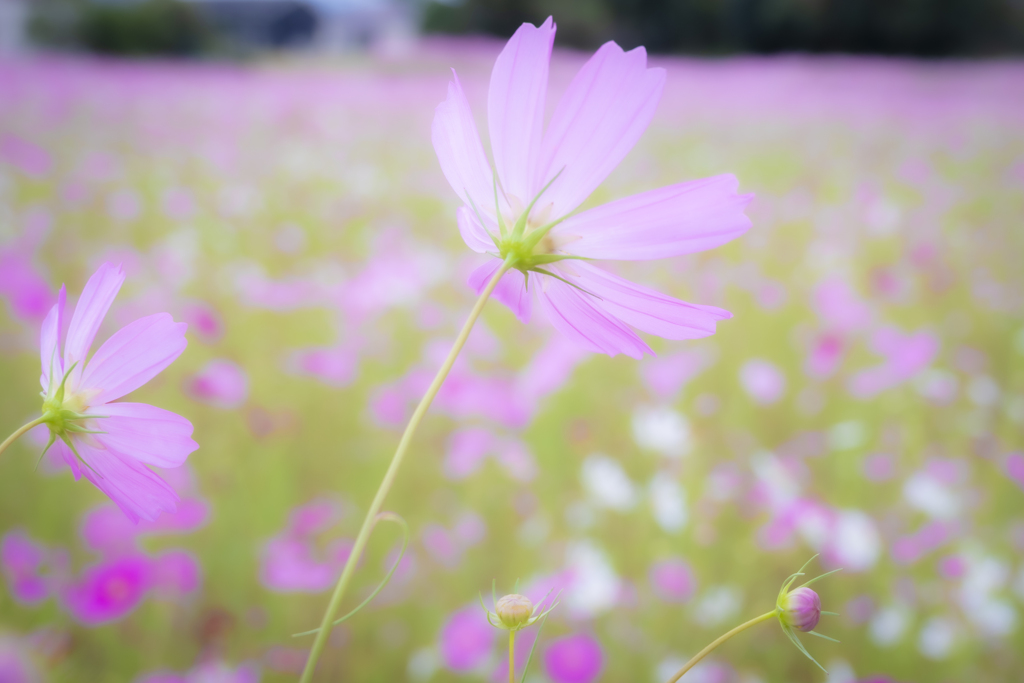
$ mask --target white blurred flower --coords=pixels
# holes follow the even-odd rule
[[[961,511],[961,504],[959,496],[953,489],[926,472],[917,472],[906,480],[903,489],[904,499],[913,507],[935,518],[942,519],[954,519]]]
[[[869,634],[872,641],[877,645],[884,647],[895,645],[900,641],[909,624],[909,615],[907,609],[897,606],[887,606],[877,611],[869,625]]]
[[[677,458],[687,454],[692,449],[692,443],[690,427],[683,415],[668,407],[640,407],[633,413],[632,422],[634,441],[642,448],[656,451],[667,457]]]
[[[715,586],[706,590],[703,595],[697,602],[694,609],[694,619],[703,626],[714,626],[729,621],[735,617],[742,605],[742,595],[737,588],[726,586]]]
[[[584,488],[597,506],[625,512],[636,505],[637,497],[634,485],[618,461],[604,454],[595,453],[585,459],[582,466],[581,477]]]
[[[567,565],[574,577],[572,584],[564,597],[569,608],[573,613],[584,616],[594,616],[611,608],[615,605],[620,589],[620,581],[603,550],[589,540],[572,542],[567,549]]]
[[[653,515],[655,520],[664,531],[671,533],[677,533],[686,527],[688,519],[685,491],[675,479],[664,473],[657,473],[651,479],[648,487]]]
[[[944,617],[933,617],[923,626],[918,639],[918,649],[925,657],[935,660],[939,660],[947,658],[955,644],[957,632],[956,625],[952,620]]]
[[[869,569],[877,563],[882,551],[882,543],[880,535],[872,518],[861,510],[845,510],[840,512],[832,533],[830,548],[836,559],[836,563],[847,571],[857,572]]]

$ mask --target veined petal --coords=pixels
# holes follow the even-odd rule
[[[100,348],[90,360],[82,376],[80,388],[97,393],[90,394],[90,404],[95,405],[113,401],[143,385],[165,368],[184,351],[187,345],[184,335],[187,325],[183,323],[175,323],[168,313],[158,313],[133,322],[112,335]]]
[[[62,285],[59,294],[57,303],[53,306],[42,324],[40,338],[41,377],[40,382],[44,391],[49,390],[50,373],[51,367],[58,378],[63,376],[63,360],[59,346],[59,341],[66,303],[66,287]]]
[[[745,233],[751,227],[751,221],[743,212],[754,196],[735,194],[739,184],[734,175],[721,175],[705,179],[677,184],[617,200],[570,217],[552,230],[552,237],[563,236],[564,251],[575,255],[598,259],[633,260],[658,259],[706,250],[723,244]]]
[[[581,69],[558,104],[543,140],[538,185],[542,186],[560,173],[537,206],[553,204],[552,217],[564,216],[581,204],[630,151],[650,123],[661,96],[665,80],[665,70],[660,68],[648,69],[646,51],[642,46],[625,53],[615,42],[608,42],[601,47]]]
[[[520,321],[527,323],[531,317],[532,305],[530,294],[527,290],[525,276],[519,271],[514,269],[505,273],[495,288],[492,297],[511,309]],[[493,259],[474,270],[469,277],[468,284],[478,295],[482,292],[494,274],[502,265],[502,259]]]
[[[83,475],[113,501],[135,524],[141,519],[153,521],[163,512],[174,513],[179,497],[166,482],[140,462],[109,448],[95,447],[76,437],[75,446],[79,454],[90,467],[82,467]]]
[[[462,237],[469,248],[478,253],[495,252],[497,248],[485,229],[469,207],[463,206],[456,211],[457,223]]]
[[[89,413],[107,416],[92,421],[92,427],[104,432],[93,437],[109,449],[151,465],[163,468],[174,468],[184,463],[188,455],[197,449],[198,445],[191,438],[193,427],[188,420],[172,412],[148,404],[123,402],[92,406]]]
[[[574,261],[571,267],[580,275],[575,282],[583,289],[599,297],[594,304],[616,318],[644,332],[674,340],[700,338],[714,334],[716,321],[731,318],[730,312],[715,307],[691,304],[629,281],[582,261]]]
[[[612,356],[622,353],[636,359],[642,358],[645,352],[654,355],[647,344],[630,328],[611,314],[596,305],[600,302],[593,297],[557,279],[541,275],[539,279],[538,296],[549,321],[561,333],[584,348]]]
[[[498,56],[491,75],[488,98],[488,118],[491,147],[498,176],[506,193],[525,207],[539,188],[535,175],[542,140],[544,109],[548,80],[550,58],[556,27],[550,16],[539,28],[527,23],[521,25]]]
[[[66,368],[76,362],[83,364],[100,325],[118,292],[125,278],[125,273],[121,267],[106,262],[93,275],[86,284],[76,305],[69,327],[64,347],[64,363]]]
[[[492,171],[487,159],[469,106],[457,75],[453,70],[453,81],[449,83],[447,99],[436,107],[432,127],[432,142],[444,175],[459,197],[468,205],[474,205],[487,216],[495,216],[494,185]]]

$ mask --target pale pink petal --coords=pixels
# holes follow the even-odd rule
[[[76,362],[84,363],[99,327],[125,279],[125,273],[121,267],[105,262],[87,282],[77,303],[68,330],[64,348],[64,356],[65,368]]]
[[[490,80],[488,98],[488,117],[491,147],[498,176],[506,193],[525,207],[539,188],[536,173],[543,131],[544,106],[548,82],[549,64],[556,27],[550,16],[540,28],[524,22],[506,45],[495,62]]]
[[[637,359],[643,358],[644,353],[654,353],[628,326],[596,305],[599,301],[571,286],[554,278],[543,276],[538,283],[539,299],[549,321],[558,331],[582,347],[611,356],[621,353]]]
[[[172,412],[153,406],[141,403],[118,402],[91,407],[89,413],[108,416],[92,420],[91,426],[105,433],[95,435],[96,440],[108,448],[154,466],[165,468],[179,467],[198,446],[191,438],[193,427],[188,420]]]
[[[738,183],[734,175],[721,175],[710,178],[673,185],[614,201],[583,212],[568,219],[554,228],[551,234],[562,250],[570,254],[599,259],[634,260],[660,259],[715,248],[741,235],[752,226],[744,211],[753,195],[736,195]]]
[[[133,322],[112,335],[100,348],[89,361],[80,383],[81,388],[98,392],[90,396],[91,405],[96,405],[115,400],[143,385],[164,369],[183,352],[187,345],[185,337],[186,324],[174,322],[168,313],[158,313]]]
[[[647,69],[646,50],[642,46],[625,53],[615,42],[608,42],[597,51],[574,78],[555,111],[543,141],[537,185],[542,186],[560,173],[538,205],[555,204],[551,216],[564,216],[585,200],[632,148],[650,123],[661,96],[665,80],[664,68]],[[499,166],[499,177],[505,178]]]
[[[72,451],[58,438],[51,447],[51,451],[53,451],[68,465],[72,472],[73,476],[76,481],[81,477],[82,471],[82,467]]]
[[[716,321],[731,318],[730,312],[714,307],[687,303],[619,277],[585,262],[573,261],[571,268],[580,274],[576,284],[597,297],[596,305],[622,321],[647,333],[674,340],[700,338],[714,334]]]
[[[492,297],[511,309],[520,321],[525,323],[529,321],[532,309],[531,297],[526,287],[526,277],[519,271],[514,269],[505,273],[494,290]],[[479,295],[502,264],[502,259],[494,259],[477,268],[471,274],[468,281],[469,286]],[[531,285],[535,284],[538,279],[535,273],[531,281]]]
[[[469,106],[457,75],[453,70],[453,81],[449,83],[447,99],[436,107],[432,127],[432,142],[444,175],[459,197],[468,205],[474,206],[485,215],[493,216],[495,211],[495,188],[491,168],[488,162]]]
[[[469,207],[463,206],[458,209],[456,213],[457,223],[462,237],[469,248],[478,253],[497,252],[497,247],[488,234],[486,229],[481,225],[474,213]]]
[[[96,448],[76,438],[75,446],[79,454],[88,466],[80,468],[84,476],[113,501],[134,523],[142,519],[153,522],[162,512],[175,513],[178,497],[171,487],[143,464],[127,455],[102,447]]]
[[[40,343],[40,355],[42,372],[40,380],[43,390],[48,391],[51,365],[58,378],[62,377],[64,365],[59,346],[59,340],[66,302],[66,288],[62,285],[59,294],[58,301],[52,308],[44,320],[41,328]]]

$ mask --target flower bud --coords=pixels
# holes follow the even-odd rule
[[[517,594],[510,594],[502,597],[497,602],[495,611],[502,623],[508,628],[512,629],[520,627],[527,624],[533,613],[533,604],[527,597]]]
[[[820,599],[816,592],[807,587],[800,587],[788,593],[781,599],[780,606],[783,611],[780,617],[783,623],[799,631],[806,632],[812,631],[818,624],[821,613],[821,604]]]

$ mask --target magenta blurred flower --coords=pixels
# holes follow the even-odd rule
[[[63,552],[52,550],[32,539],[22,531],[16,530],[6,534],[0,542],[0,569],[7,580],[9,591],[16,601],[27,604],[39,603],[50,596],[56,576],[67,562]]]
[[[1004,468],[1007,475],[1012,480],[1024,491],[1024,453],[1012,453],[1007,455]]]
[[[716,322],[731,316],[720,308],[689,304],[621,278],[582,259],[644,260],[665,258],[714,248],[742,234],[751,226],[743,211],[752,196],[736,194],[737,179],[727,175],[661,188],[571,215],[628,153],[651,121],[666,79],[663,68],[647,69],[645,48],[625,52],[612,41],[602,46],[573,79],[545,131],[543,125],[550,55],[556,28],[550,17],[541,27],[523,23],[499,55],[491,75],[488,102],[490,140],[497,173],[492,173],[459,79],[455,74],[446,100],[436,108],[431,136],[442,170],[464,205],[456,212],[460,233],[470,249],[495,256],[471,275],[469,284],[480,293],[505,258],[515,261],[493,293],[523,321],[529,320],[534,295],[554,328],[590,351],[639,357],[653,352],[632,328],[671,339],[689,339],[713,335]],[[532,273],[533,287],[526,287]]]
[[[604,659],[601,647],[597,640],[587,634],[575,634],[557,639],[547,647],[544,658],[546,672],[554,683],[590,683],[596,680],[602,670]]]
[[[867,399],[908,380],[929,366],[938,354],[940,345],[938,337],[925,330],[905,334],[894,328],[886,327],[878,330],[872,335],[871,344],[874,351],[886,359],[882,364],[862,370],[851,377],[848,383],[848,389],[852,396],[862,399]]]
[[[42,417],[49,428],[54,446],[78,480],[82,474],[115,502],[132,521],[155,519],[162,512],[174,512],[178,498],[173,489],[146,465],[176,469],[196,449],[190,421],[168,411],[141,403],[114,402],[152,379],[184,351],[187,343],[184,336],[186,324],[176,322],[166,313],[153,314],[131,323],[113,335],[85,362],[96,333],[124,280],[124,270],[108,263],[103,265],[87,282],[70,321],[62,349],[59,336],[63,326],[66,292],[62,285],[57,302],[43,322],[41,337],[42,388],[46,391]]]
[[[167,671],[160,671],[144,675],[137,679],[134,683],[259,683],[261,676],[259,667],[252,663],[244,663],[235,668],[223,662],[214,660],[202,662],[189,671],[183,674]]]
[[[768,361],[759,359],[752,359],[743,364],[740,370],[740,381],[745,391],[756,402],[763,405],[770,405],[781,399],[785,392],[786,386],[786,378],[776,365]]]
[[[221,409],[234,409],[244,404],[249,392],[249,383],[247,374],[237,363],[223,359],[215,359],[210,361],[195,375],[187,381],[186,388],[189,394],[197,400]]]
[[[224,324],[218,311],[209,304],[197,301],[184,305],[181,310],[183,320],[188,324],[191,332],[206,343],[213,344],[220,340],[224,332]]]
[[[260,578],[264,586],[275,592],[303,592],[314,593],[324,591],[331,586],[348,557],[352,543],[347,539],[336,539],[322,552],[317,546],[315,536],[330,528],[340,520],[342,513],[340,505],[333,500],[316,500],[296,508],[291,513],[287,527],[279,534],[268,541],[261,554]]]
[[[678,603],[687,601],[693,595],[696,585],[696,581],[688,564],[680,558],[671,558],[654,563],[647,574],[652,587],[659,598],[667,602]]]
[[[127,555],[89,567],[79,580],[64,587],[62,598],[66,609],[79,621],[90,626],[120,619],[134,610],[143,600],[153,581],[151,560],[143,555]]]
[[[482,665],[490,655],[497,631],[489,625],[484,614],[475,604],[453,613],[445,623],[440,634],[440,651],[443,662],[448,668],[458,672],[470,671]]]
[[[41,178],[47,175],[52,167],[52,159],[47,151],[31,142],[11,134],[5,134],[0,140],[0,159],[10,164],[31,178]]]

